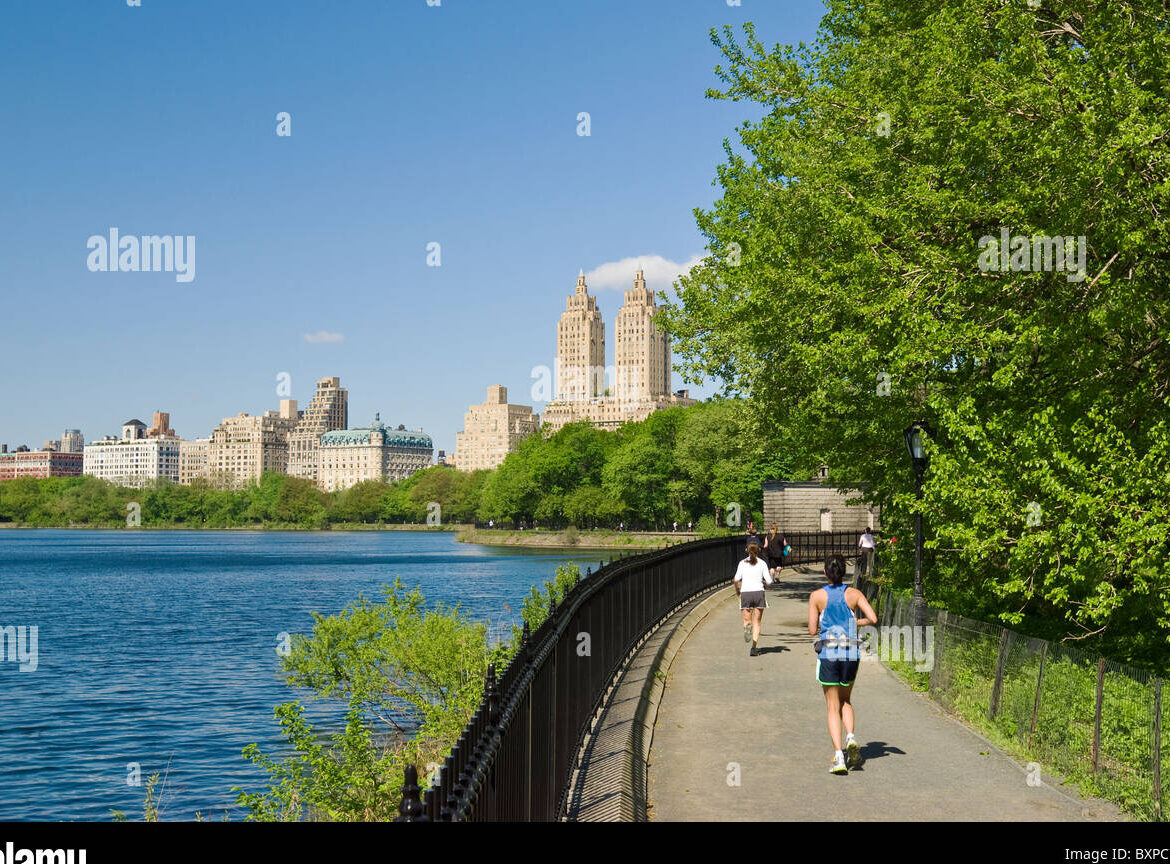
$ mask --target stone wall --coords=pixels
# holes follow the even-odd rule
[[[764,519],[757,527],[763,532],[775,521],[783,532],[848,531],[862,532],[867,525],[876,531],[880,530],[880,514],[863,504],[847,505],[846,501],[856,501],[862,496],[859,488],[846,488],[839,490],[833,486],[814,481],[806,482],[768,481],[763,488]]]

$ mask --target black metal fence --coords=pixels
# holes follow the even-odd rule
[[[694,541],[610,562],[576,584],[533,634],[526,631],[520,649],[500,677],[489,668],[482,704],[446,759],[434,784],[422,792],[414,766],[407,768],[399,821],[552,821],[562,817],[581,742],[615,676],[638,646],[673,612],[696,597],[730,581],[737,563],[745,554],[745,537],[739,536]],[[822,562],[831,553],[856,554],[857,533],[788,534],[791,549],[786,565]]]
[[[1017,755],[1032,762],[1029,771],[1048,780],[1051,774],[1080,783],[1084,791],[1110,799],[1141,820],[1164,821],[1161,768],[1170,758],[1170,740],[1163,741],[1162,729],[1170,719],[1170,700],[1163,700],[1163,681],[1147,672],[1066,645],[1026,636],[997,624],[974,620],[934,607],[927,609],[928,640],[910,632],[913,619],[912,599],[864,579],[860,586],[871,601],[884,632],[905,631],[912,638],[894,640],[899,644],[915,644],[913,664],[934,700],[1003,743],[1013,744]]]

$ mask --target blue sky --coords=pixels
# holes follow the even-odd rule
[[[223,416],[278,407],[277,376],[287,372],[302,408],[320,377],[337,374],[350,392],[350,426],[365,425],[377,410],[386,422],[424,429],[449,453],[468,404],[482,401],[488,385],[505,384],[511,401],[531,404],[532,367],[555,364],[555,323],[581,269],[593,273],[613,359],[612,326],[634,268],[607,266],[633,257],[647,262],[651,289],[669,289],[668,270],[704,252],[692,209],[710,204],[723,142],[753,107],[704,99],[719,58],[707,35],[710,27],[753,20],[764,43],[810,41],[824,9],[813,0],[639,0],[446,0],[432,8],[424,0],[270,3],[217,0],[143,0],[140,8],[118,0],[7,2],[0,13],[0,354],[9,385],[0,406],[0,443],[38,445],[69,427],[81,428],[87,440],[118,432],[122,420],[165,409],[183,437],[205,437]],[[173,273],[89,272],[87,239],[114,226],[125,234],[194,235],[195,279],[180,284]],[[427,267],[427,243],[441,243],[441,267]],[[291,114],[291,136],[276,136],[278,111]],[[591,114],[590,136],[576,134],[581,111]],[[341,341],[309,341],[321,332]]]

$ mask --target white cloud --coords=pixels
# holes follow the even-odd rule
[[[331,343],[340,343],[344,341],[344,336],[339,333],[333,333],[321,330],[313,334],[304,334],[304,340],[310,344]]]
[[[693,256],[684,263],[675,262],[658,255],[646,255],[625,258],[618,261],[605,263],[586,273],[586,281],[590,289],[597,291],[609,289],[616,290],[627,290],[633,287],[634,276],[638,269],[643,269],[648,288],[653,291],[670,291],[674,282],[680,274],[685,274],[702,260],[703,256]]]

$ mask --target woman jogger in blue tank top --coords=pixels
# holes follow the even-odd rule
[[[808,622],[809,634],[818,637],[814,647],[817,652],[816,680],[822,685],[826,701],[828,728],[835,750],[830,772],[844,775],[850,768],[860,764],[860,746],[854,735],[854,712],[850,697],[860,661],[858,626],[876,625],[876,615],[862,592],[843,584],[846,566],[844,556],[838,554],[828,557],[825,566],[825,574],[828,584],[810,594]],[[844,749],[841,740],[842,724],[846,733]],[[859,621],[855,613],[859,608],[864,617]],[[845,757],[848,752],[848,765]]]

